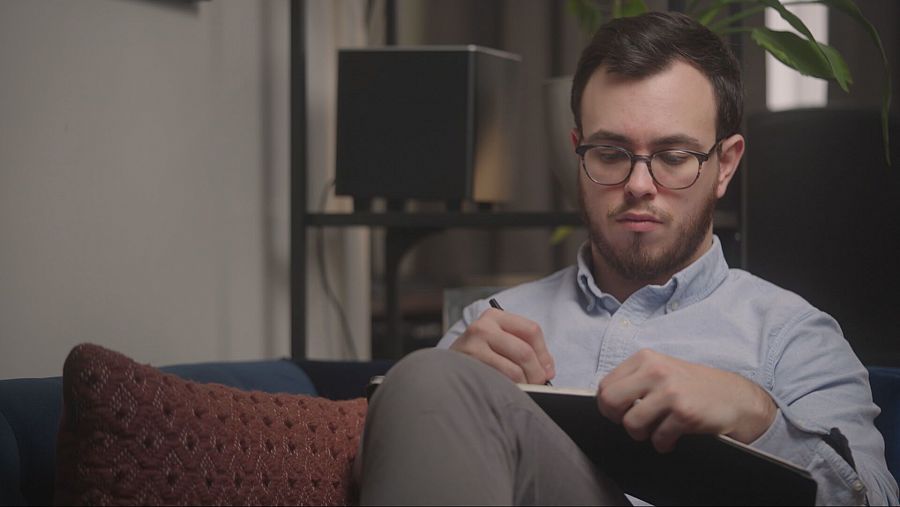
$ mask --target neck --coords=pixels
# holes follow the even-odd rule
[[[607,260],[601,256],[597,248],[591,243],[591,255],[592,265],[591,270],[598,287],[604,292],[613,295],[618,301],[623,303],[635,292],[648,285],[664,285],[677,273],[694,263],[712,247],[712,227],[710,229],[693,253],[686,261],[669,272],[662,273],[647,279],[634,279],[624,277],[620,272],[613,268]]]

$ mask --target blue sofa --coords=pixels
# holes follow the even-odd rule
[[[56,439],[62,405],[62,378],[51,378],[0,380],[0,505],[49,505],[53,503]],[[271,360],[263,361],[227,363],[206,363],[165,367],[160,369],[190,380],[219,383],[243,389],[296,394],[311,394],[337,400],[363,396],[366,383],[371,376],[385,373],[393,365],[391,361],[347,362]],[[900,477],[900,368],[871,367],[869,371],[875,401],[883,410],[875,423],[885,437],[888,466],[895,477]]]

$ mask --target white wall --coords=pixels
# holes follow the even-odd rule
[[[91,340],[152,364],[283,356],[289,354],[288,259],[288,108],[289,21],[287,1],[216,0],[207,2],[136,0],[3,0],[0,4],[0,378],[59,375],[65,355],[77,343]]]

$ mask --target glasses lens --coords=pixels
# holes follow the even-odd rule
[[[631,165],[631,159],[628,153],[623,150],[610,146],[598,146],[590,149],[584,153],[584,167],[591,179],[600,184],[617,184],[622,182],[628,175]]]
[[[679,150],[669,150],[655,153],[651,160],[653,175],[660,185],[672,189],[678,189],[687,187],[693,184],[698,175],[700,167],[700,162],[697,157],[690,153]]]

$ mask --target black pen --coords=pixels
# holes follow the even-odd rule
[[[489,301],[490,306],[495,309],[503,311],[503,309],[499,303],[495,298],[490,298]],[[548,379],[545,383],[546,386],[551,386],[552,388],[552,383]]]

